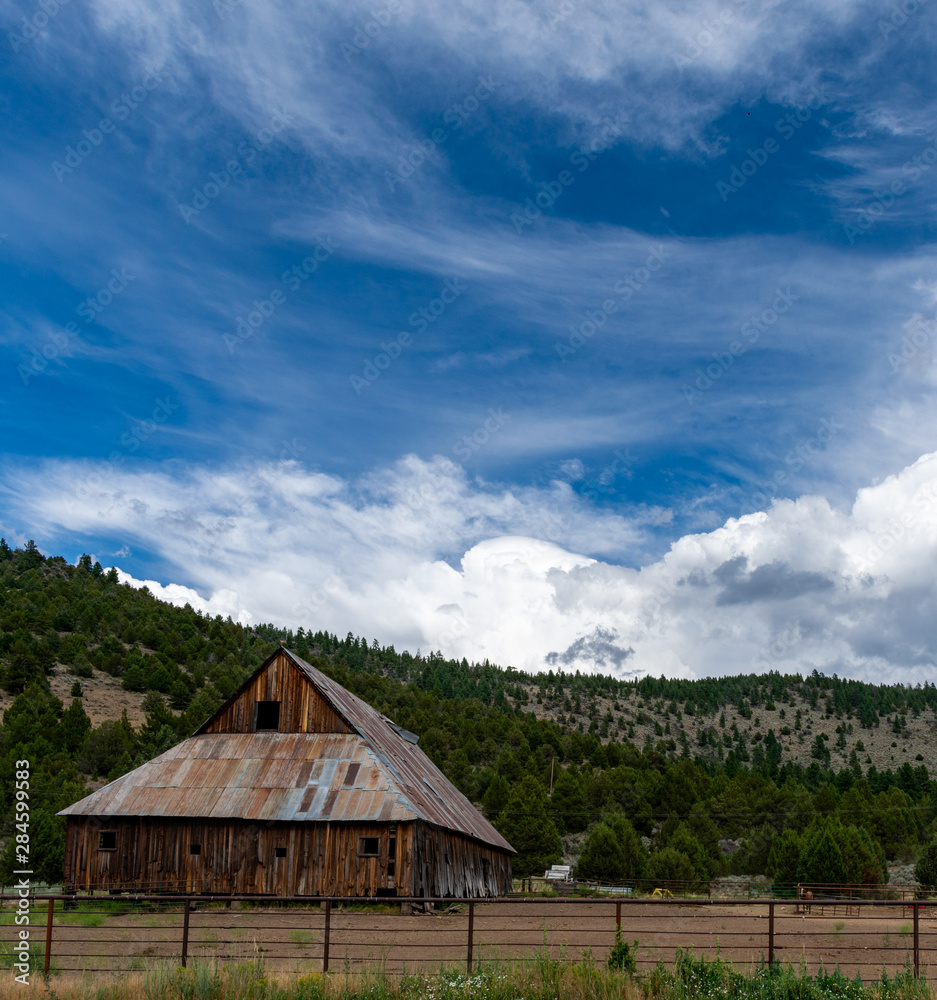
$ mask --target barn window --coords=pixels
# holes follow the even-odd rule
[[[285,858],[287,855],[287,847],[275,847],[275,858]]]
[[[102,831],[99,835],[99,841],[98,850],[117,850],[117,836],[116,831]]]
[[[380,849],[380,838],[376,837],[359,837],[359,848],[358,852],[360,856],[378,856]]]
[[[200,844],[196,843],[192,843],[190,846],[190,855],[195,856],[200,856],[201,850]]]
[[[280,701],[258,701],[256,713],[256,730],[278,730],[279,726]]]
[[[391,834],[389,838],[387,872],[387,876],[389,880],[393,880],[395,876],[396,848],[396,837],[395,833],[396,827],[394,823],[390,825]]]

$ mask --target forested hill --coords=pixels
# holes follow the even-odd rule
[[[1,837],[11,836],[15,760],[29,757],[34,770],[33,841],[46,880],[55,881],[61,868],[62,824],[53,814],[106,779],[113,779],[191,733],[280,643],[289,647],[421,738],[420,744],[454,782],[493,819],[518,849],[517,875],[541,870],[566,851],[582,849],[580,872],[604,877],[707,877],[729,871],[787,878],[807,877],[821,855],[826,874],[867,882],[886,878],[885,858],[912,861],[934,834],[937,786],[931,779],[937,688],[868,685],[814,674],[807,678],[770,674],[687,681],[646,678],[636,681],[548,671],[537,675],[380,646],[376,640],[265,625],[250,628],[158,601],[145,590],[132,590],[85,556],[73,567],[61,558],[45,558],[32,543],[17,551],[0,541],[0,685],[9,695],[0,735],[0,778],[4,792]],[[83,704],[85,690],[103,679],[141,704],[141,724],[134,726],[128,716],[91,722]],[[9,849],[0,860],[0,876],[9,866]]]

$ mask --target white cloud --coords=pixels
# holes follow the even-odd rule
[[[183,579],[187,585],[146,583],[157,596],[245,621],[264,621],[360,634],[414,650],[418,647],[535,670],[550,665],[573,669],[694,676],[769,670],[808,672],[814,668],[847,676],[912,681],[933,678],[937,638],[933,609],[937,591],[937,452],[877,484],[860,490],[850,510],[838,510],[816,495],[778,503],[767,512],[730,520],[717,530],[678,538],[664,558],[636,570],[594,557],[602,553],[623,553],[641,542],[637,523],[590,508],[561,482],[544,489],[508,490],[470,478],[449,460],[408,457],[353,484],[312,472],[292,462],[246,470],[193,470],[185,476],[115,473],[111,480],[79,499],[73,493],[80,469],[73,463],[49,463],[40,471],[7,476],[8,487],[36,526],[52,536],[62,528],[100,537],[128,539],[162,558],[168,579]]]

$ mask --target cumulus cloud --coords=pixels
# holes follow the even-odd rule
[[[840,511],[819,495],[776,502],[769,511],[729,520],[715,531],[680,537],[663,558],[637,569],[612,561],[640,538],[640,526],[589,506],[557,482],[546,489],[513,490],[467,477],[463,469],[440,457],[428,463],[411,456],[354,483],[309,471],[293,461],[245,470],[191,470],[187,475],[115,473],[110,480],[92,488],[73,463],[60,462],[7,477],[7,491],[51,538],[62,529],[144,546],[162,558],[168,584],[146,583],[160,597],[238,619],[361,633],[387,643],[537,670],[548,667],[690,677],[772,669],[913,682],[933,678],[937,639],[933,610],[937,591],[937,453],[924,456],[901,473],[859,491],[850,509]]]

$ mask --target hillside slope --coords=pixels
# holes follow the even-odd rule
[[[851,857],[869,840],[864,881],[885,878],[885,857],[910,862],[934,833],[937,785],[933,780],[937,688],[866,685],[834,678],[768,675],[685,681],[645,678],[638,681],[548,671],[537,675],[383,647],[375,640],[261,625],[251,628],[162,603],[145,590],[133,590],[83,556],[77,567],[40,554],[33,544],[15,552],[0,541],[0,687],[4,691],[0,732],[0,779],[4,783],[1,837],[11,835],[15,760],[28,757],[37,776],[34,813],[50,879],[60,865],[62,825],[53,814],[95,784],[117,777],[193,731],[282,642],[421,738],[420,744],[456,785],[481,807],[519,849],[518,875],[536,871],[560,857],[562,835],[575,840],[606,837],[604,855],[632,858],[617,873],[641,870],[707,876],[729,872],[795,871],[823,826]],[[729,842],[742,845],[730,858],[722,850]],[[0,860],[0,875],[10,862],[9,848]]]

